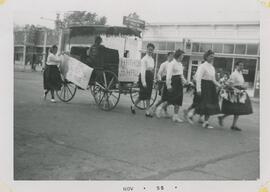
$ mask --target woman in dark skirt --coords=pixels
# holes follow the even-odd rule
[[[181,62],[183,59],[184,55],[184,51],[177,49],[174,55],[174,60],[168,66],[167,70],[166,83],[168,91],[167,96],[167,101],[168,105],[174,105],[174,114],[172,118],[173,122],[183,122],[183,120],[179,118],[178,114],[180,106],[182,106],[183,96],[183,86],[186,82],[186,81],[183,74],[183,66]]]
[[[196,113],[202,115],[204,115],[205,119],[204,120],[203,127],[210,129],[214,127],[210,125],[208,121],[211,115],[219,114],[220,112],[218,96],[216,88],[217,86],[220,87],[220,84],[216,81],[215,74],[215,69],[213,65],[214,53],[213,51],[209,50],[204,54],[204,58],[205,62],[201,64],[198,68],[198,70],[196,76],[196,83],[197,93],[200,97],[200,102],[197,106],[196,109]]]
[[[245,83],[242,73],[243,68],[244,66],[243,62],[240,61],[235,64],[236,68],[234,72],[232,73],[228,82],[230,86],[237,90],[242,91],[244,99],[244,101],[240,102],[238,97],[236,102],[233,102],[228,99],[223,99],[221,111],[224,115],[218,117],[219,123],[222,127],[223,125],[223,121],[227,116],[232,115],[234,116],[233,121],[231,128],[233,130],[240,131],[242,130],[236,126],[238,125],[236,125],[240,115],[247,115],[252,113],[253,112],[251,102],[249,97],[247,93],[244,91],[246,88],[244,83]]]
[[[139,75],[139,81],[138,81],[140,92],[139,90],[139,95],[138,99],[133,103],[135,104],[131,106],[131,110],[132,114],[135,114],[135,105],[144,100],[146,101],[146,111],[145,115],[148,117],[152,117],[152,116],[150,112],[150,101],[152,93],[153,83],[154,76],[153,72],[154,66],[154,60],[152,56],[155,48],[153,44],[149,43],[147,46],[147,51],[146,55],[142,58],[141,63],[141,71]]]
[[[56,55],[58,49],[56,45],[53,45],[48,56],[47,61],[44,72],[43,77],[43,83],[45,92],[44,95],[44,99],[46,99],[48,92],[51,92],[51,102],[56,102],[54,96],[54,91],[60,90],[62,82],[61,76],[60,73],[58,66],[59,65],[61,61],[60,57]]]

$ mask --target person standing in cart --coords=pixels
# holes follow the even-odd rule
[[[158,118],[159,118],[162,116],[169,117],[169,115],[167,111],[167,107],[166,107],[163,109],[162,107],[158,108],[160,105],[165,103],[166,101],[167,103],[167,99],[168,93],[167,95],[166,78],[167,68],[168,66],[171,62],[173,60],[174,52],[168,52],[167,56],[167,60],[161,64],[157,74],[157,79],[159,83],[159,93],[161,97],[161,99],[151,108],[152,113],[155,113],[155,111]]]
[[[184,57],[184,51],[183,51],[179,49],[175,51],[175,52],[173,61],[168,65],[167,69],[166,84],[168,91],[168,95],[167,102],[168,100],[168,105],[174,105],[174,114],[172,118],[173,122],[183,122],[183,120],[179,118],[179,114],[178,114],[180,106],[182,106],[183,98],[183,88],[184,84],[188,81],[184,78],[182,61]]]
[[[49,54],[48,55],[47,61],[43,75],[43,83],[45,92],[44,93],[44,99],[45,101],[48,93],[49,91],[51,94],[51,102],[55,102],[54,92],[60,90],[61,88],[62,81],[60,73],[58,66],[61,62],[61,59],[57,54],[58,49],[56,45],[53,45],[50,50]]]
[[[242,130],[237,126],[237,122],[239,118],[240,115],[245,115],[252,114],[253,111],[252,108],[251,102],[249,97],[245,90],[246,90],[246,88],[244,78],[242,72],[244,66],[243,62],[240,61],[235,64],[236,68],[234,72],[231,75],[228,81],[229,86],[231,86],[235,89],[239,91],[242,91],[242,97],[244,97],[244,101],[240,103],[240,97],[239,99],[238,97],[236,102],[232,102],[228,99],[223,99],[221,110],[221,112],[225,115],[221,116],[218,116],[219,123],[222,127],[223,125],[223,120],[230,115],[234,115],[233,122],[231,128],[231,130],[240,131]]]
[[[217,92],[216,87],[220,87],[220,85],[216,80],[215,68],[214,68],[213,64],[214,56],[214,52],[211,50],[207,50],[209,51],[205,52],[204,57],[205,62],[201,64],[197,71],[196,76],[196,85],[197,93],[200,97],[200,102],[197,106],[196,109],[196,113],[202,115],[204,115],[204,121],[202,125],[204,128],[208,128],[209,129],[214,128],[214,127],[210,125],[208,121],[211,115],[219,114],[220,112],[218,96]]]
[[[141,60],[141,69],[140,71],[138,85],[139,83],[139,96],[131,107],[131,110],[132,114],[135,114],[135,107],[138,103],[142,101],[146,101],[146,114],[145,112],[146,117],[152,117],[152,115],[150,112],[150,101],[152,93],[153,84],[154,76],[153,69],[154,71],[154,60],[152,56],[154,51],[155,47],[152,43],[148,43],[147,46],[147,50],[146,54]]]

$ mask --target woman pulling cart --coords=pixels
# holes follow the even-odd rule
[[[49,91],[51,94],[51,102],[55,102],[54,92],[60,90],[62,83],[62,81],[60,73],[58,66],[60,64],[61,60],[61,59],[57,54],[58,49],[56,45],[53,45],[50,50],[44,72],[43,76],[44,94],[43,98],[44,98],[45,101],[48,93]]]

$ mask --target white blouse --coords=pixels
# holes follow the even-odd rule
[[[174,58],[168,66],[167,65],[167,69],[166,84],[168,89],[172,88],[171,87],[171,84],[172,76],[179,75],[180,75],[182,79],[182,81],[183,85],[186,81],[183,75],[183,67],[182,63],[177,61]]]
[[[201,80],[209,80],[214,82],[214,83],[216,82],[215,75],[215,69],[213,65],[205,61],[205,62],[200,65],[197,70],[196,75],[196,84],[197,88],[196,86],[198,92],[201,92]]]
[[[235,70],[231,75],[229,81],[230,82],[231,82],[233,86],[243,86],[245,82],[244,79],[242,72],[240,72],[237,70]]]
[[[47,60],[47,65],[59,65],[61,61],[61,57],[58,56],[51,53],[49,53]]]
[[[141,60],[141,80],[143,85],[146,85],[145,74],[146,71],[148,70],[152,71],[154,68],[154,59],[150,56],[146,54]]]
[[[163,62],[160,66],[157,76],[157,79],[160,80],[161,80],[163,76],[166,76],[167,72],[167,67],[170,62],[168,61],[164,61],[166,62]]]

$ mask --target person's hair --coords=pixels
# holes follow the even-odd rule
[[[148,43],[147,45],[147,49],[148,47],[152,47],[154,50],[155,48],[154,44],[150,43]]]
[[[173,52],[169,52],[168,51],[167,56],[172,55],[175,53]]]
[[[100,44],[102,42],[102,38],[99,36],[98,35],[95,39],[95,43],[98,44]]]
[[[242,61],[238,61],[235,63],[235,67],[239,66],[241,62],[242,63],[244,62]]]
[[[53,53],[53,49],[58,48],[56,45],[54,45],[50,48],[50,52]]]
[[[174,58],[177,59],[182,55],[185,53],[185,52],[180,49],[179,49],[177,50],[176,50],[174,54]]]
[[[211,50],[209,50],[205,52],[203,56],[204,60],[206,61],[208,57],[209,56],[215,53]]]

